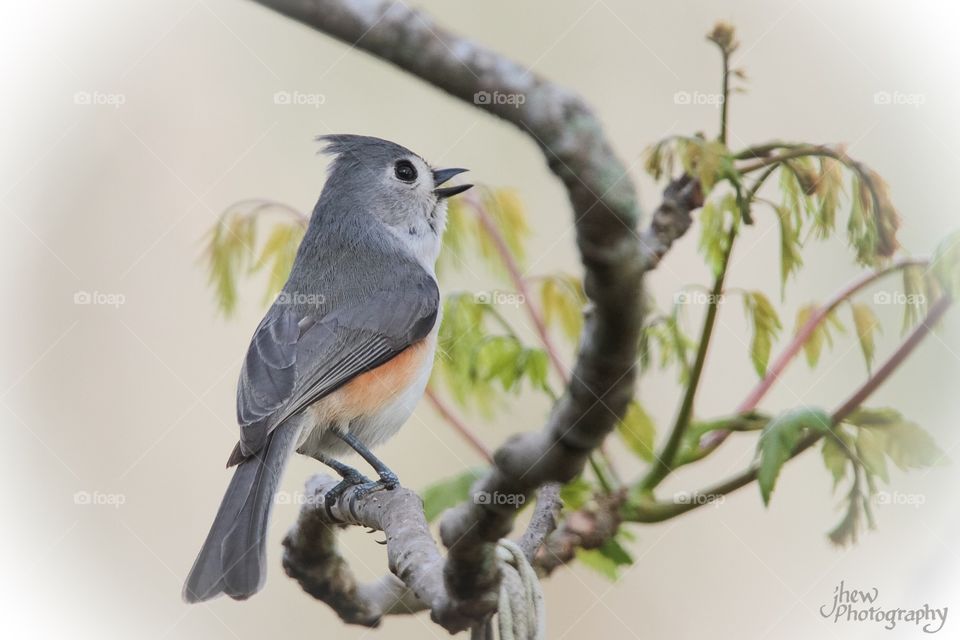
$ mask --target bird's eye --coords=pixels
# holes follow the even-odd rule
[[[417,173],[416,169],[410,161],[406,160],[399,160],[395,166],[395,176],[402,181],[410,183],[417,179]]]

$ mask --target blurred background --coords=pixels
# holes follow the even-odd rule
[[[322,187],[327,159],[316,155],[315,134],[351,131],[396,140],[438,165],[469,166],[473,182],[517,188],[533,225],[530,272],[580,272],[566,196],[527,136],[385,64],[249,2],[236,0],[63,1],[1,5],[0,74],[7,98],[0,102],[0,262],[6,311],[0,356],[1,492],[8,516],[1,530],[5,638],[172,638],[445,637],[425,616],[386,619],[380,631],[345,626],[282,574],[280,539],[296,517],[296,504],[280,504],[274,511],[269,548],[271,573],[265,591],[243,604],[224,599],[190,608],[180,602],[180,589],[229,479],[222,463],[235,441],[234,390],[240,360],[261,314],[262,283],[244,281],[238,314],[228,321],[217,313],[201,260],[205,234],[225,208],[240,199],[266,197],[309,211]],[[777,138],[840,143],[886,178],[905,221],[901,239],[909,253],[925,254],[960,223],[956,213],[960,95],[954,67],[960,56],[960,6],[948,0],[922,3],[810,0],[652,3],[627,1],[454,3],[425,0],[417,3],[444,24],[581,93],[594,106],[649,211],[659,202],[659,189],[642,174],[641,151],[669,133],[717,132],[718,107],[676,97],[717,92],[720,60],[704,36],[718,18],[734,23],[742,44],[734,63],[747,69],[749,93],[731,99],[731,147]],[[546,584],[550,637],[914,638],[923,634],[910,624],[885,633],[877,623],[834,624],[819,615],[838,585],[878,590],[884,607],[950,607],[943,634],[953,637],[960,622],[960,516],[953,489],[960,478],[956,464],[893,477],[887,490],[912,499],[876,507],[880,527],[849,549],[832,548],[825,534],[841,516],[818,453],[811,451],[786,467],[768,510],[752,485],[723,502],[659,525],[634,528],[636,563],[614,584],[582,566],[559,570]],[[870,403],[895,406],[929,430],[955,460],[958,456],[960,330],[955,309],[940,333],[930,338]],[[421,487],[481,461],[424,402],[408,426],[380,452],[409,487]],[[738,303],[724,308],[697,407],[703,416],[727,413],[757,379],[742,345],[748,330]],[[866,376],[860,349],[848,334],[815,373],[798,361],[762,405],[771,412],[804,402],[833,407]],[[839,239],[805,252],[807,267],[787,293],[787,334],[797,305],[824,299],[860,272]],[[748,231],[733,258],[730,284],[779,295],[778,239],[769,218]],[[691,232],[648,281],[663,306],[681,284],[709,281]],[[664,494],[703,486],[750,464],[753,438],[734,438],[712,460],[668,481]],[[519,430],[539,428],[548,406],[525,399],[493,424],[467,417],[490,447]],[[638,395],[661,426],[671,420],[679,392],[673,375],[645,376]],[[361,577],[385,571],[384,549],[369,535],[353,531],[343,537],[343,550]],[[878,347],[881,359],[897,343],[901,308],[877,308],[887,327]],[[299,458],[288,467],[282,489],[296,493],[318,464]],[[490,275],[479,269],[449,279],[448,288],[489,289]],[[277,91],[321,96],[300,104],[277,104]],[[626,455],[620,466],[631,477],[643,467]],[[882,93],[914,98],[885,101]]]

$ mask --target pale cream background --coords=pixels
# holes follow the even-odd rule
[[[260,283],[247,283],[237,319],[218,318],[199,261],[203,235],[226,205],[243,198],[269,196],[309,210],[321,188],[326,160],[315,156],[314,134],[353,131],[395,139],[438,163],[468,166],[477,182],[518,187],[535,226],[530,273],[578,269],[565,196],[528,138],[380,62],[247,2],[218,0],[63,2],[5,4],[0,11],[0,76],[2,80],[0,182],[4,332],[0,394],[3,428],[3,637],[154,638],[377,637],[362,629],[344,627],[325,606],[313,602],[280,571],[280,538],[295,516],[295,505],[279,506],[270,533],[271,576],[265,591],[245,604],[222,600],[189,609],[179,601],[180,587],[228,480],[221,464],[232,443],[234,382],[240,358],[259,316]],[[954,2],[630,2],[430,2],[422,3],[438,20],[583,93],[596,108],[650,210],[659,197],[637,162],[644,146],[669,132],[716,131],[716,108],[674,104],[674,92],[715,92],[719,60],[702,36],[717,18],[735,22],[743,44],[738,59],[750,75],[750,94],[733,98],[732,145],[777,137],[841,142],[887,177],[906,219],[902,240],[913,253],[928,252],[957,221],[959,10]],[[582,568],[560,571],[547,585],[551,638],[913,638],[911,627],[888,634],[873,624],[833,625],[816,614],[838,583],[879,589],[884,606],[951,606],[944,637],[960,629],[960,518],[956,506],[957,465],[924,473],[894,474],[892,490],[922,496],[924,505],[879,507],[880,529],[846,552],[831,548],[823,534],[840,518],[817,453],[787,468],[768,511],[752,486],[722,504],[658,526],[636,528],[636,564],[616,586]],[[896,405],[930,429],[958,458],[960,336],[954,320],[926,344],[874,401]],[[478,460],[424,405],[404,432],[381,451],[407,484],[417,488]],[[745,328],[738,303],[726,306],[698,408],[704,416],[728,411],[756,379],[744,355]],[[865,375],[861,357],[848,337],[815,375],[798,362],[764,404],[771,411],[805,401],[832,406]],[[809,267],[790,289],[790,306],[824,297],[858,273],[838,241],[806,252]],[[736,250],[731,283],[777,293],[775,232],[765,216]],[[692,236],[681,241],[650,283],[664,305],[679,284],[707,279]],[[715,460],[668,483],[666,493],[700,486],[749,463],[751,443],[735,439]],[[501,421],[476,427],[492,446],[516,430],[538,427],[546,409],[540,402],[525,402]],[[670,419],[678,393],[672,377],[654,374],[643,382],[640,396],[662,424]],[[352,532],[343,545],[362,576],[383,571],[383,550],[368,535]],[[422,617],[386,620],[383,636],[415,638],[445,636]],[[320,108],[274,105],[273,93],[281,90],[324,94]],[[126,299],[120,308],[74,305],[76,291],[119,293]],[[296,492],[317,464],[299,459],[290,464],[283,490]],[[74,104],[76,91],[123,94],[121,107]],[[923,106],[875,105],[878,90],[923,95]],[[122,506],[76,505],[77,491],[121,496]],[[898,334],[899,308],[883,308],[889,327],[880,348],[887,354]],[[473,289],[495,287],[489,275],[477,267],[455,283]],[[621,464],[632,476],[641,468],[626,457]]]

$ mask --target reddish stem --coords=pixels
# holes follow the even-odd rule
[[[425,396],[429,399],[435,409],[470,445],[477,452],[489,463],[493,463],[493,457],[491,452],[470,429],[429,386],[425,392]]]
[[[569,382],[567,368],[562,361],[550,337],[545,324],[537,307],[534,303],[525,279],[516,260],[501,233],[485,208],[473,199],[468,199],[477,214],[481,224],[494,242],[498,252],[518,293],[523,297],[525,308],[533,324],[538,337],[543,345],[554,368],[565,386]]]
[[[930,263],[927,259],[902,259],[883,269],[871,272],[858,278],[837,293],[824,305],[820,306],[800,329],[785,349],[769,368],[767,373],[735,410],[735,414],[740,415],[754,410],[783,373],[787,367],[803,348],[814,332],[840,304],[885,275],[912,266],[926,266]],[[702,450],[709,451],[722,444],[731,432],[727,430],[713,432],[707,435],[702,442]]]
[[[944,295],[930,309],[920,325],[916,327],[898,349],[851,397],[835,410],[832,416],[834,425],[845,419],[867,399],[897,369],[919,344],[935,327],[954,301],[950,295]]]

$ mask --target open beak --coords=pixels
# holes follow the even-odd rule
[[[434,184],[438,187],[446,182],[455,176],[469,170],[461,168],[450,168],[446,169],[433,170],[433,174]],[[438,188],[434,189],[434,194],[441,199],[450,197],[461,193],[471,188],[473,184],[466,184],[442,188]]]

